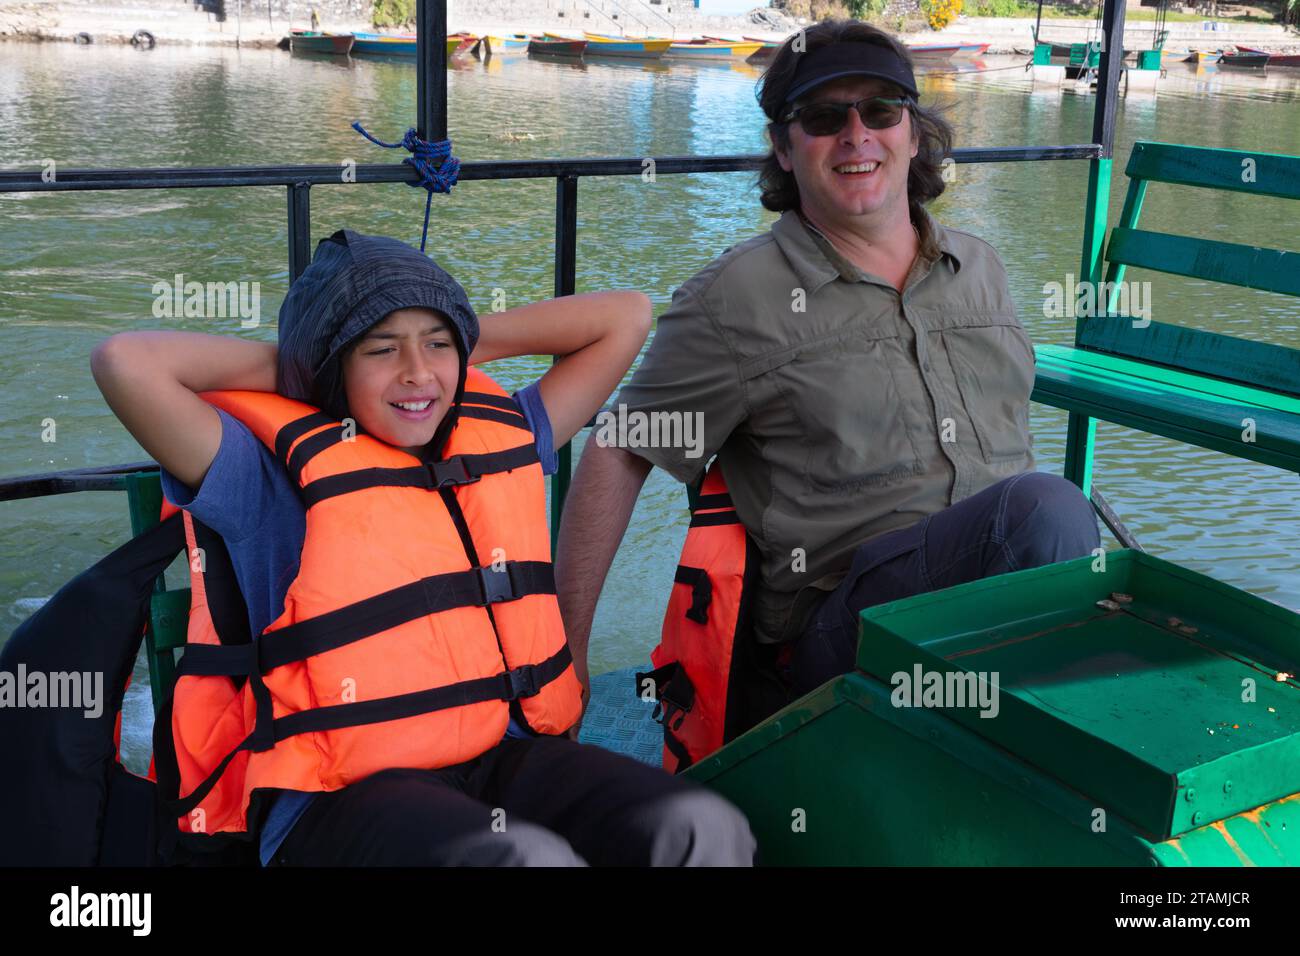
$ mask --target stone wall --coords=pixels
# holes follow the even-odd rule
[[[209,0],[0,0],[0,36],[45,40],[69,40],[85,32],[96,42],[128,42],[136,30],[148,30],[159,43],[274,45],[293,28],[307,28],[312,6],[317,10],[324,29],[343,31],[370,29],[373,7],[371,0],[241,0]]]

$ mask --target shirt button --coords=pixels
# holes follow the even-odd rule
[[[923,370],[928,372],[930,369],[930,364],[927,359],[922,365]]]

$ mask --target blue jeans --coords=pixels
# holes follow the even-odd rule
[[[859,546],[845,580],[817,606],[790,656],[789,675],[794,696],[800,696],[854,667],[857,645],[857,617],[863,608],[991,576],[1085,556],[1100,545],[1097,521],[1091,504],[1074,484],[1059,476],[1038,472],[1025,472],[1003,480],[908,527],[881,535]]]

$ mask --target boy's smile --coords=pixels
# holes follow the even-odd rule
[[[431,441],[456,394],[460,372],[460,360],[453,332],[445,317],[428,308],[405,308],[393,312],[362,336],[343,359],[344,386],[349,410],[365,433],[415,455]]]

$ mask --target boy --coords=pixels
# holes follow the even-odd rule
[[[525,306],[478,321],[461,286],[421,253],[397,241],[343,230],[324,240],[280,309],[279,346],[174,331],[126,333],[102,342],[91,358],[95,380],[122,423],[162,466],[165,495],[223,538],[247,606],[250,632],[269,654],[303,631],[374,606],[370,596],[328,613],[303,611],[308,603],[367,576],[389,556],[368,537],[373,523],[411,518],[391,540],[393,547],[428,544],[429,562],[461,542],[422,537],[428,527],[456,527],[472,569],[413,582],[441,599],[447,589],[427,584],[489,569],[478,529],[546,521],[526,464],[444,480],[451,449],[518,433],[536,447],[510,447],[553,471],[556,448],[577,433],[619,382],[649,334],[649,301],[638,292],[597,293]],[[181,666],[175,698],[179,745],[219,724],[220,713],[197,714],[181,690],[213,683],[254,700],[269,687],[278,726],[288,717],[329,718],[359,705],[320,676],[340,654],[353,654],[340,673],[369,668],[365,689],[426,669],[432,678],[367,704],[388,706],[453,688],[501,687],[486,676],[472,679],[474,648],[495,647],[496,678],[529,672],[522,691],[475,697],[466,689],[464,705],[340,725],[232,750],[228,763],[246,777],[242,791],[210,791],[235,806],[229,829],[257,832],[263,865],[628,865],[749,865],[755,846],[743,815],[712,792],[625,758],[559,736],[576,720],[585,675],[571,668],[551,585],[534,587],[521,601],[437,608],[415,620],[336,638],[282,664],[239,672]],[[563,355],[537,382],[508,399],[466,390],[467,366],[523,354]],[[383,474],[352,495],[384,494],[382,508],[356,511],[346,492],[320,503],[320,488],[341,476],[317,470],[330,455],[371,457],[385,467],[342,470],[344,480]],[[293,422],[272,421],[283,401],[214,389],[277,393],[325,412]],[[323,588],[318,551],[332,547],[346,566]],[[545,651],[521,668],[510,660],[547,639],[559,642],[560,652]],[[414,491],[404,484],[425,462],[435,484]],[[226,761],[203,784],[218,787]],[[347,521],[329,523],[325,516],[344,508]],[[267,730],[259,702],[255,734]],[[206,789],[182,787],[200,802]],[[246,709],[233,697],[226,715]],[[363,440],[348,443],[348,423]]]

